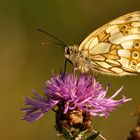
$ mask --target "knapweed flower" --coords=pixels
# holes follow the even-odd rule
[[[34,89],[33,92],[34,94],[33,99],[25,98],[24,99],[25,102],[28,107],[21,109],[26,112],[25,113],[23,117],[23,119],[29,122],[31,122],[38,119],[51,109],[55,110],[56,114],[56,127],[59,132],[63,131],[62,130],[62,126],[68,129],[71,128],[68,126],[73,126],[77,125],[82,124],[83,130],[90,128],[91,122],[90,120],[92,116],[103,116],[107,117],[111,111],[115,109],[117,106],[130,100],[123,96],[121,99],[117,100],[114,99],[121,91],[123,87],[122,87],[115,92],[111,97],[106,97],[107,92],[109,87],[103,88],[101,84],[94,77],[84,74],[79,75],[81,76],[76,76],[74,73],[62,75],[61,73],[57,75],[53,75],[51,79],[47,81],[46,81],[44,89],[44,97],[41,97]]]

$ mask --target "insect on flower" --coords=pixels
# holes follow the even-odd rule
[[[137,12],[130,13],[122,16],[108,23],[94,31],[82,41],[82,43],[78,46],[76,45],[72,46],[68,46],[63,42],[51,35],[47,33],[50,36],[54,38],[61,43],[64,47],[64,54],[67,59],[75,66],[73,67],[84,73],[86,72],[90,72],[94,73],[95,72],[110,75],[121,76],[130,75],[134,75],[140,73],[140,11],[135,11]]]

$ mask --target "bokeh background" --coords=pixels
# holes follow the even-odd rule
[[[64,64],[63,48],[50,44],[56,41],[41,33],[36,31],[37,28],[41,28],[49,32],[62,40],[69,45],[78,44],[90,33],[97,28],[115,18],[124,14],[138,10],[140,10],[140,1],[138,0],[98,0],[72,0],[68,1],[62,0],[41,0],[37,1],[33,0],[0,0],[0,140],[39,140],[61,139],[56,136],[56,132],[54,128],[54,115],[51,111],[39,120],[30,124],[20,120],[23,114],[19,109],[25,106],[22,100],[24,96],[30,97],[32,95],[31,91],[33,87],[36,91],[41,92],[45,81],[51,77],[52,68],[56,74]],[[140,76],[114,77],[100,75],[99,79],[103,84],[110,83],[109,95],[113,94],[120,86],[124,85],[124,88],[122,92],[125,96],[133,98],[131,102],[127,103],[120,107],[115,111],[111,113],[110,117],[106,119],[97,117],[93,119],[95,129],[101,131],[103,135],[109,140],[125,140],[129,134],[129,131],[136,125],[136,117],[133,117],[129,114],[136,111],[140,102]],[[41,46],[41,42],[45,41],[50,42],[45,46]]]

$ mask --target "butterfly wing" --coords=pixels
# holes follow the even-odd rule
[[[87,37],[85,39],[79,46],[79,50],[85,59],[86,58],[89,62],[90,68],[91,70],[106,74],[113,75],[120,75],[118,76],[136,74],[140,72],[140,11],[138,11],[120,17],[110,22],[99,28],[93,32]]]

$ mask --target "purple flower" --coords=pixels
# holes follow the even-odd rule
[[[81,110],[88,113],[93,116],[103,116],[107,117],[109,114],[109,112],[113,110],[119,105],[130,100],[123,96],[121,99],[117,100],[113,99],[119,94],[123,87],[122,87],[115,92],[111,97],[106,97],[107,92],[108,90],[108,86],[105,87],[107,88],[103,88],[102,86],[95,78],[85,74],[81,74],[79,77],[74,74],[66,74],[64,75],[60,74],[55,76],[53,75],[51,79],[47,81],[44,88],[44,92],[45,96],[41,97],[36,91],[33,91],[34,94],[33,99],[25,98],[24,99],[25,103],[30,107],[23,108],[22,110],[25,111],[25,116],[24,114],[23,119],[29,122],[31,122],[38,119],[47,112],[57,106],[59,109],[60,107],[63,112],[64,115],[70,111],[77,110]]]

